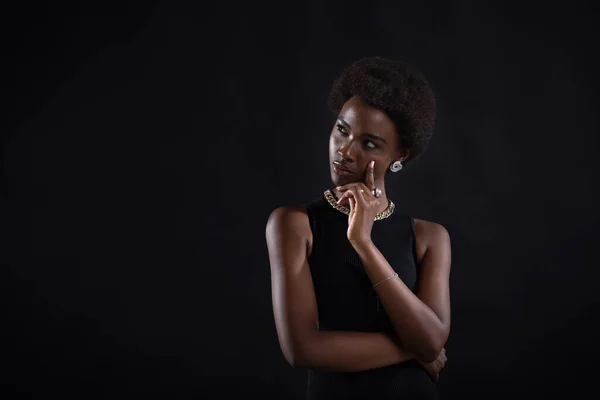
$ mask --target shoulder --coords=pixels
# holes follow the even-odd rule
[[[416,231],[422,235],[424,239],[428,239],[444,237],[444,236],[449,237],[449,234],[447,230],[443,225],[436,222],[429,221],[421,219],[413,218]]]
[[[419,253],[423,254],[431,247],[445,247],[450,245],[450,236],[448,230],[442,225],[438,223],[421,219],[413,218],[415,229],[415,234],[418,248],[420,249]]]
[[[304,228],[308,228],[308,217],[306,208],[301,206],[282,206],[273,210],[268,218],[266,227],[267,233],[275,233],[287,230],[299,230],[302,232]]]
[[[272,211],[267,221],[265,234],[270,256],[277,258],[278,257],[298,259],[300,252],[309,256],[312,251],[312,237],[306,208],[299,206],[286,206],[279,207]],[[285,263],[282,265],[296,265],[293,263]]]

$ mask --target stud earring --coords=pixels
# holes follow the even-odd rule
[[[400,171],[403,167],[400,161],[396,161],[390,166],[390,170],[393,172],[397,172]]]

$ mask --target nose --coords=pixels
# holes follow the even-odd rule
[[[349,140],[340,147],[337,152],[343,159],[344,161],[348,161],[351,162],[355,160],[354,142],[353,140]]]

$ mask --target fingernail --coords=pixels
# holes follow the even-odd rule
[[[375,161],[371,161],[369,165],[372,169],[373,168],[375,163]]]
[[[337,186],[336,189],[336,190],[340,190],[341,188],[341,186]]]

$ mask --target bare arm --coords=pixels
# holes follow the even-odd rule
[[[292,366],[320,370],[347,372],[361,371],[391,365],[414,358],[413,354],[400,348],[395,340],[384,333],[373,333],[330,331],[326,332],[318,330],[318,321],[317,306],[312,279],[307,258],[309,238],[311,234],[307,215],[303,208],[282,207],[275,210],[270,216],[266,229],[266,235],[271,269],[273,309],[279,342],[285,358]]]
[[[376,287],[380,299],[401,341],[423,361],[430,362],[436,360],[447,340],[450,329],[450,311],[449,278],[451,258],[450,241],[448,233],[444,227],[438,224],[428,222],[426,231],[422,237],[427,243],[427,249],[420,267],[421,273],[416,295],[399,279],[392,279],[385,281]],[[373,285],[394,274],[394,270],[373,243],[369,241],[352,242],[364,265],[367,273]]]

